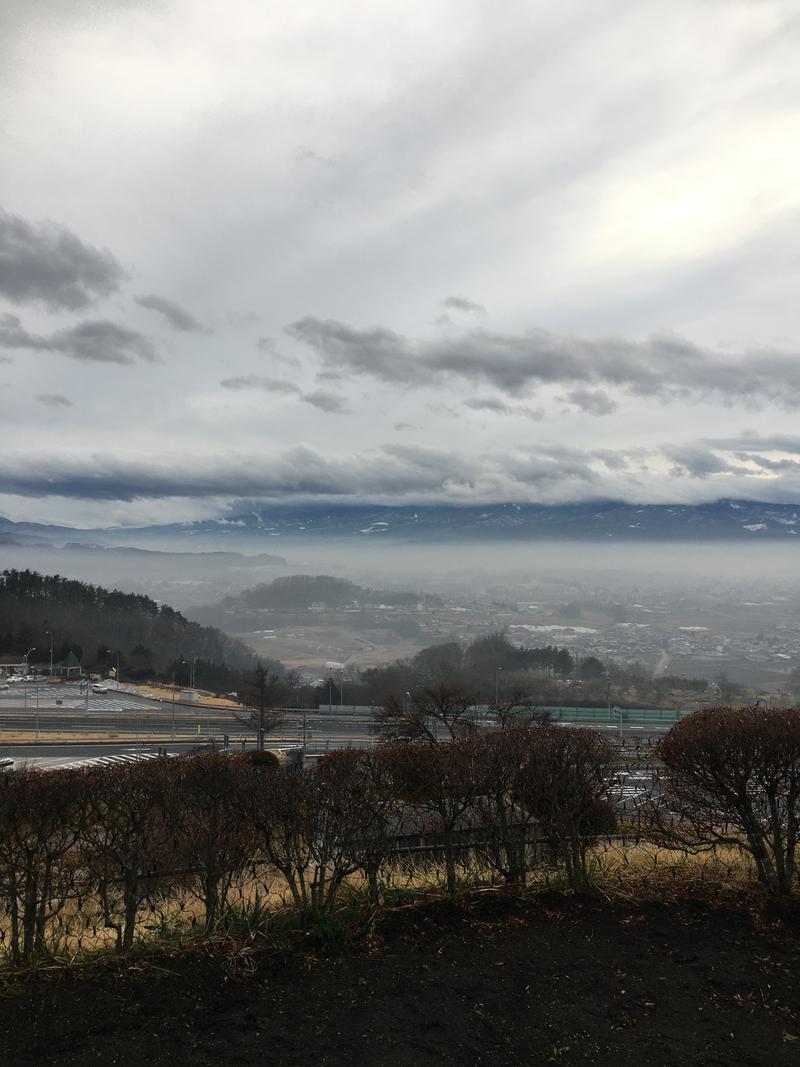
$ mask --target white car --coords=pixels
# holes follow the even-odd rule
[[[96,693],[108,693],[108,687],[100,684],[93,684],[92,691]]]

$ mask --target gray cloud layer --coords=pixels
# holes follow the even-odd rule
[[[791,500],[800,487],[800,440],[795,442],[793,455],[776,457],[750,449],[743,460],[735,450],[751,448],[746,437],[725,442],[725,449],[703,440],[651,449],[601,449],[543,445],[475,454],[412,445],[392,444],[338,458],[307,445],[269,454],[187,455],[133,458],[110,455],[0,456],[0,492],[30,497],[67,497],[86,500],[126,501],[174,498],[238,498],[288,499],[501,501],[531,499],[553,503],[592,498],[618,497],[647,503],[673,499],[694,500],[744,495],[763,500]],[[652,473],[661,470],[658,490],[653,489]],[[713,480],[714,489],[708,494],[708,480]]]
[[[203,332],[204,328],[198,320],[178,304],[155,294],[136,297],[136,303],[145,308],[154,311],[163,315],[174,329],[181,332]]]
[[[34,223],[0,209],[0,293],[13,303],[20,304],[39,302],[50,310],[65,309],[74,310],[81,309],[117,290],[123,277],[122,269],[110,252],[100,250],[86,244],[64,227],[50,222]]]
[[[467,298],[455,295],[450,295],[442,301],[443,306],[460,311],[471,313],[486,313],[486,308],[481,304],[473,301]]]
[[[342,414],[349,411],[345,397],[319,389],[305,394],[296,384],[285,380],[256,375],[247,375],[223,379],[219,384],[224,388],[237,391],[256,390],[285,395],[295,395],[316,408],[330,414]]]
[[[65,396],[61,394],[41,393],[43,394],[37,394],[36,399],[46,406],[54,408],[63,407],[73,407],[72,401]]]
[[[800,402],[800,359],[797,355],[771,350],[752,351],[736,356],[715,352],[678,337],[656,336],[640,343],[617,338],[586,339],[554,334],[539,329],[516,335],[475,330],[462,335],[417,342],[384,327],[360,329],[338,321],[307,316],[289,325],[288,334],[312,349],[322,361],[325,374],[366,375],[389,384],[411,387],[434,386],[448,377],[474,383],[488,382],[502,392],[514,395],[548,385],[573,386],[569,401],[595,415],[612,412],[614,403],[599,388],[616,388],[637,396],[673,400],[721,399],[724,403],[777,404],[788,408]]]
[[[105,320],[88,321],[55,332],[46,336],[32,334],[23,327],[18,317],[12,315],[0,316],[0,347],[8,348],[59,353],[79,361],[131,365],[137,361],[152,362],[156,359],[152,345],[148,339],[136,331]]]

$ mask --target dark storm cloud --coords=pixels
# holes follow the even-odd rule
[[[284,380],[255,375],[248,375],[223,379],[219,384],[224,388],[237,391],[252,390],[259,390],[287,395],[292,394],[300,394],[301,390],[294,383]]]
[[[442,301],[443,306],[468,313],[486,314],[486,308],[481,304],[473,301],[467,298],[455,295],[450,295]]]
[[[45,336],[32,334],[23,327],[18,317],[7,315],[0,318],[0,347],[58,353],[83,362],[96,362],[129,365],[138,361],[153,362],[156,357],[150,341],[138,332],[108,321],[87,321]]]
[[[587,339],[555,334],[537,329],[520,335],[479,331],[418,342],[383,327],[359,329],[340,322],[307,316],[288,326],[289,335],[309,346],[322,361],[325,374],[365,374],[387,383],[418,387],[434,385],[447,378],[474,383],[486,382],[511,395],[550,385],[572,386],[580,406],[593,405],[596,415],[604,404],[602,395],[586,393],[586,389],[617,388],[634,395],[670,401],[714,398],[728,404],[775,404],[789,408],[800,402],[800,359],[794,354],[772,350],[753,350],[737,355],[715,352],[675,336],[655,336],[639,343],[619,338]]]
[[[72,401],[62,394],[54,394],[44,393],[36,395],[36,399],[46,406],[55,408],[62,407],[73,407]]]
[[[203,332],[204,328],[201,323],[182,307],[174,302],[154,294],[136,297],[136,303],[145,308],[154,311],[163,315],[175,330],[183,332]]]
[[[9,214],[0,207],[0,293],[14,304],[40,303],[51,310],[65,309],[74,310],[81,309],[117,290],[124,275],[121,267],[111,253],[84,243],[66,228],[50,222],[31,222],[21,217]]]

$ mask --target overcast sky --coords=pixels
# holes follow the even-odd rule
[[[569,501],[608,496],[641,502],[692,502],[729,496],[800,502],[800,13],[794,0],[561,0],[433,0],[405,4],[386,0],[5,0],[0,18],[0,516],[90,525],[221,515],[236,500]]]

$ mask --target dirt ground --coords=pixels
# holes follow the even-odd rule
[[[800,924],[797,911],[756,916],[745,908],[713,907],[697,902],[624,906],[594,899],[574,899],[554,892],[523,900],[501,894],[479,893],[456,905],[435,899],[389,912],[335,953],[305,941],[282,951],[215,944],[178,956],[166,954],[126,965],[116,961],[4,979],[0,1005],[0,1062],[4,1064],[181,1064],[380,1065],[507,1065],[570,1064],[603,1067],[701,1067],[796,1066],[800,1061]]]

